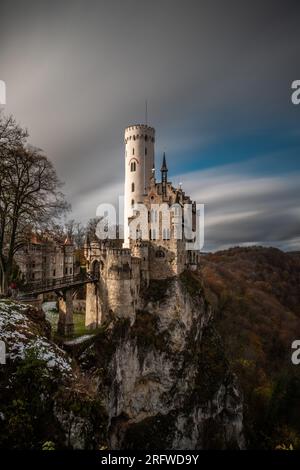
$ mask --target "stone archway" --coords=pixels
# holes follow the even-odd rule
[[[94,276],[98,276],[99,279],[100,271],[100,262],[98,260],[94,260],[92,263],[91,268],[91,274]]]

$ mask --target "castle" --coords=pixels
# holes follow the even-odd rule
[[[61,239],[48,236],[44,234],[43,236],[33,233],[30,239],[15,255],[15,260],[20,270],[20,279],[24,282],[53,280],[65,276],[72,276],[76,274],[75,257],[75,247],[69,236]]]
[[[181,208],[188,205],[191,209],[190,229],[195,231],[196,217],[196,205],[180,187],[176,189],[168,179],[168,171],[165,153],[163,157],[160,182],[155,179],[155,129],[147,125],[139,124],[130,126],[125,129],[125,184],[124,207],[124,240],[99,239],[96,235],[86,240],[85,251],[88,272],[100,275],[97,283],[87,285],[86,310],[86,326],[94,327],[111,317],[128,317],[134,322],[136,311],[139,307],[141,288],[147,288],[151,280],[166,279],[180,274],[186,269],[195,269],[199,261],[199,251],[186,248],[187,237],[184,232],[184,222]],[[146,208],[146,220],[143,229],[138,218],[140,203]],[[162,207],[167,207],[170,220],[169,226],[164,220],[165,216],[161,210]],[[183,236],[175,236],[178,229]]]

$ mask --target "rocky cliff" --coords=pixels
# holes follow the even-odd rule
[[[214,322],[211,309],[205,300],[199,280],[191,273],[186,273],[180,277],[165,281],[152,282],[143,294],[143,299],[134,324],[130,325],[129,321],[123,320],[112,324],[95,339],[85,350],[80,352],[79,359],[82,368],[92,381],[96,382],[99,393],[106,395],[106,406],[109,417],[109,427],[108,436],[110,448],[147,448],[190,449],[213,448],[244,448],[242,419],[243,415],[242,401],[235,379],[230,370],[224,352],[221,340],[214,328]]]
[[[106,447],[113,449],[172,449],[241,448],[245,446],[243,435],[243,403],[237,384],[226,359],[221,339],[215,329],[212,311],[205,299],[201,282],[196,274],[190,272],[169,280],[153,282],[144,290],[134,325],[124,318],[105,325],[92,337],[83,342],[77,341],[65,343],[64,350],[49,338],[49,326],[41,314],[30,307],[8,302],[0,302],[0,338],[7,344],[7,364],[0,369],[0,415],[2,422],[0,434],[0,447],[23,448],[41,448],[49,443],[56,448],[83,448],[88,449]]]
[[[175,449],[244,448],[246,439],[247,448],[300,448],[299,406],[300,394],[299,366],[291,364],[291,344],[300,330],[300,253],[284,253],[274,249],[253,247],[232,249],[202,257],[201,270],[187,273],[167,281],[152,282],[144,292],[134,324],[121,320],[106,324],[91,337],[59,346],[50,340],[48,323],[36,310],[12,302],[0,301],[0,339],[7,344],[7,364],[0,367],[0,447],[41,449],[48,442],[56,448],[171,448]]]

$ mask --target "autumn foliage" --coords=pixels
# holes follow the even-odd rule
[[[248,248],[233,248],[228,250],[201,256],[201,270],[197,274],[203,283],[206,297],[214,308],[217,328],[223,339],[228,357],[234,370],[238,377],[245,400],[244,423],[249,447],[270,449],[281,448],[300,449],[300,366],[293,365],[291,361],[291,343],[296,339],[300,339],[300,252],[286,253],[274,248],[250,247]]]

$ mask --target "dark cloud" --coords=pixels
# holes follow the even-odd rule
[[[103,197],[114,200],[116,191],[122,191],[124,166],[123,159],[123,129],[131,123],[144,121],[144,102],[148,99],[149,121],[157,129],[157,155],[166,149],[175,159],[168,162],[175,175],[183,159],[189,160],[189,154],[225,136],[241,134],[255,130],[262,132],[267,127],[289,126],[295,133],[296,111],[290,104],[290,82],[297,77],[299,57],[298,2],[264,1],[199,1],[153,0],[149,2],[139,0],[81,1],[1,1],[0,57],[0,78],[7,82],[7,111],[13,113],[22,124],[29,128],[32,143],[44,150],[55,163],[60,176],[66,183],[65,190],[73,206],[75,217],[85,220],[95,215],[96,207]],[[238,194],[227,203],[236,214],[247,210],[247,199]],[[230,238],[230,229],[223,220],[218,240],[213,239],[217,244]],[[259,238],[263,241],[270,233],[267,229],[264,233],[249,232],[249,241]],[[239,230],[234,228],[234,237],[245,240],[243,224],[240,220]],[[252,201],[256,208],[268,201],[262,191],[262,199]],[[261,225],[260,215],[252,214],[253,224]],[[271,198],[277,198],[275,189]],[[195,187],[194,198],[199,193]]]
[[[296,249],[299,244],[300,208],[299,210],[300,190],[299,182],[300,173],[287,173],[280,176],[266,176],[262,177],[249,172],[249,164],[230,165],[198,173],[184,175],[183,178],[198,201],[205,204],[205,250],[213,250],[231,245],[246,244],[265,244],[287,249]]]

